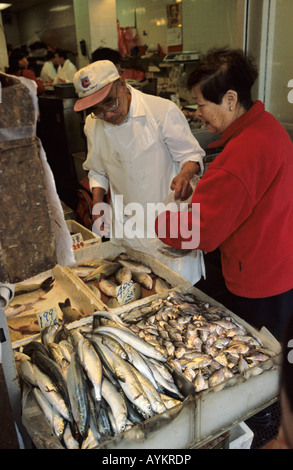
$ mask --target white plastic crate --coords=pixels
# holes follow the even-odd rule
[[[244,422],[240,422],[239,424],[233,427],[230,431],[230,436],[229,449],[250,449],[254,435],[252,431]]]

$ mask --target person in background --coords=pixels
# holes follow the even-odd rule
[[[99,60],[108,60],[114,63],[116,66],[120,75],[122,74],[121,64],[122,58],[119,52],[119,51],[106,47],[98,47],[92,54],[91,63],[95,62]]]
[[[12,50],[9,56],[9,67],[7,73],[12,75],[21,76],[32,80],[36,83],[37,87],[37,94],[38,96],[44,93],[44,85],[42,81],[38,79],[35,74],[32,70],[28,69],[29,63],[27,57],[27,55],[25,51],[18,48]]]
[[[89,171],[89,178],[94,204],[102,203],[105,195],[110,189],[115,231],[111,239],[114,243],[117,232],[124,235],[123,240],[125,244],[137,250],[149,253],[159,259],[164,259],[165,264],[181,274],[191,278],[191,282],[200,279],[202,270],[200,257],[188,256],[174,260],[160,255],[157,247],[163,245],[156,239],[153,227],[148,225],[145,219],[148,203],[157,203],[165,200],[173,189],[175,199],[186,200],[192,193],[190,181],[194,175],[202,170],[202,160],[204,152],[192,134],[186,119],[180,109],[171,101],[152,95],[147,95],[129,86],[120,75],[115,65],[109,59],[95,62],[78,71],[74,78],[74,84],[79,97],[74,107],[75,111],[90,110],[91,114],[87,116],[84,129],[87,138],[88,152],[84,168]],[[136,203],[143,209],[143,213],[137,214],[135,237],[127,236],[124,229],[131,221],[131,216],[125,212],[126,205]],[[114,205],[119,196],[123,196],[122,207],[115,209]]]
[[[54,78],[53,83],[55,84],[68,83],[72,83],[73,81],[74,74],[75,74],[77,70],[74,64],[67,58],[67,54],[65,50],[57,49],[54,54],[55,60],[58,66],[57,72],[57,76]]]
[[[165,212],[159,215],[156,221],[156,232],[161,240],[169,246],[180,248],[187,237],[186,229],[192,227],[200,231],[200,242],[194,247],[209,252],[220,248],[223,275],[227,289],[226,306],[254,327],[260,330],[264,325],[280,342],[286,324],[293,311],[293,201],[291,188],[293,183],[293,144],[287,132],[277,120],[265,110],[264,104],[259,100],[252,102],[251,89],[258,75],[257,67],[242,51],[224,48],[211,51],[199,61],[198,67],[188,76],[187,86],[191,90],[197,104],[196,116],[202,121],[209,132],[219,134],[222,138],[209,146],[218,147],[220,152],[201,179],[193,193],[190,212],[178,213]],[[178,223],[180,236],[172,238],[175,226],[178,231]],[[200,204],[200,218],[195,210],[195,203]],[[270,416],[266,416],[264,421],[268,424]]]
[[[57,75],[56,65],[57,65],[54,53],[49,51],[46,56],[46,60],[41,70],[40,77],[44,84],[52,84]]]

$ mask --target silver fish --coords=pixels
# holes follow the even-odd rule
[[[108,379],[104,377],[102,383],[102,395],[109,405],[112,411],[113,417],[115,421],[116,429],[117,427],[118,432],[122,432],[126,429],[127,421],[127,407],[124,399],[121,393],[119,393],[115,387],[111,383]]]
[[[132,346],[146,356],[151,357],[158,360],[162,362],[166,362],[166,357],[152,346],[147,343],[146,341],[142,340],[130,331],[131,330],[127,331],[123,329],[112,326],[101,326],[103,327],[98,327],[95,331],[108,334],[113,335],[124,342],[131,344]]]
[[[86,391],[86,379],[85,374],[79,361],[76,353],[74,352],[68,369],[67,380],[68,385],[68,389],[72,411],[74,419],[78,427],[79,432],[84,439],[87,434],[89,423],[89,406],[88,397]]]
[[[66,421],[51,404],[44,395],[38,388],[34,388],[33,393],[36,400],[43,412],[51,427],[54,431],[57,437],[61,440],[63,436],[65,428]]]
[[[102,365],[98,355],[92,344],[84,337],[82,337],[77,346],[77,353],[79,357],[81,363],[92,385],[93,385],[95,398],[99,402],[101,399],[102,369]]]

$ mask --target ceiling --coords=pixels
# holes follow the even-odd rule
[[[12,6],[4,10],[2,10],[2,13],[17,13],[29,8],[30,8],[36,5],[41,4],[48,1],[49,0],[3,0],[3,3],[8,3],[12,4]]]

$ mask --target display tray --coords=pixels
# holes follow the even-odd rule
[[[41,329],[46,323],[54,321],[55,316],[57,321],[62,321],[64,315],[59,304],[64,304],[67,298],[69,299],[71,307],[79,312],[83,316],[91,314],[97,309],[104,307],[100,300],[90,295],[82,281],[72,274],[70,269],[56,265],[53,269],[47,271],[16,285],[16,289],[21,288],[25,289],[29,285],[33,284],[38,285],[44,281],[49,280],[49,289],[46,293],[46,287],[34,292],[16,295],[13,300],[15,305],[11,308],[11,303],[5,310],[11,341],[16,347],[24,342],[29,338],[38,337]]]
[[[269,357],[257,365],[250,368],[250,372],[238,373],[218,384],[196,393],[193,385],[181,373],[174,371],[173,375],[178,385],[183,386],[186,398],[183,402],[166,411],[155,415],[134,426],[130,429],[120,433],[98,444],[95,448],[112,449],[177,449],[200,448],[258,411],[275,401],[278,397],[279,371],[281,356],[280,345],[272,335],[264,328],[260,331],[255,329],[217,302],[197,289],[186,284],[161,294],[138,301],[141,307],[149,305],[151,301],[161,298],[167,299],[174,290],[184,294],[193,294],[202,304],[221,309],[235,321],[237,325],[245,328],[249,335],[261,342],[263,347],[269,349],[271,353]],[[33,397],[28,394],[23,409],[23,421],[37,448],[60,448],[61,444],[48,425],[44,421]],[[127,323],[127,313],[132,310],[134,306],[126,305],[112,311]],[[69,329],[84,328],[91,325],[92,317],[87,317],[69,325]],[[41,430],[34,426],[43,422]]]
[[[140,263],[150,269],[149,275],[152,280],[152,286],[147,288],[140,282],[140,293],[138,298],[131,301],[131,305],[139,305],[146,297],[151,298],[157,295],[157,286],[167,289],[183,285],[193,286],[184,278],[150,255],[132,249],[121,245],[116,245],[110,242],[105,242],[94,246],[87,246],[80,250],[74,252],[76,264],[69,267],[74,275],[79,275],[76,269],[96,260],[103,260],[112,262],[116,262],[121,255],[132,260]],[[104,303],[105,309],[109,309],[121,306],[125,303],[125,298],[120,296],[118,301],[114,302],[112,298],[99,288],[99,279],[84,282],[87,277],[80,277],[90,291],[90,287],[93,286],[99,289],[102,302]],[[110,281],[118,285],[120,284],[116,279],[116,273],[105,277]],[[133,275],[130,280],[134,283],[139,283]]]

